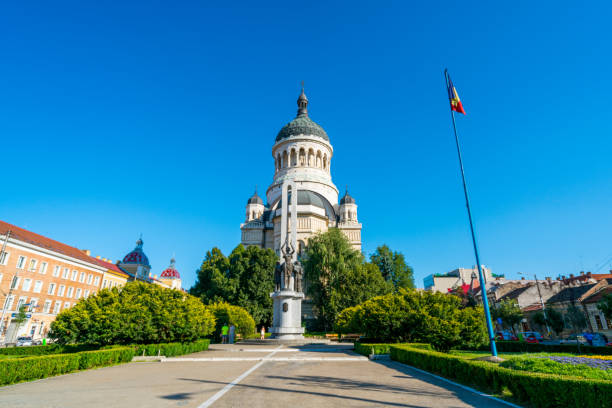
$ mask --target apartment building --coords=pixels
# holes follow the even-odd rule
[[[27,335],[37,339],[45,337],[51,323],[60,312],[71,307],[81,299],[96,293],[101,287],[105,274],[123,273],[115,271],[113,267],[90,256],[84,251],[13,225],[0,220],[0,304],[2,308],[0,318],[0,343],[12,343],[18,336]],[[21,323],[14,322],[22,305],[26,313],[26,320]]]

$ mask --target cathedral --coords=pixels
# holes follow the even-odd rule
[[[274,166],[274,178],[266,192],[266,203],[256,192],[247,200],[245,221],[241,225],[241,243],[246,246],[254,245],[259,247],[274,249],[279,255],[281,244],[281,200],[282,186],[285,181],[294,182],[297,188],[297,233],[298,253],[302,252],[309,237],[334,227],[340,229],[347,237],[355,249],[361,250],[361,226],[357,217],[357,206],[355,200],[348,192],[339,200],[339,191],[332,181],[331,174],[331,164],[333,149],[328,136],[324,129],[310,118],[308,112],[308,100],[303,89],[297,101],[298,109],[296,118],[284,126],[277,135],[272,150]],[[289,205],[293,198],[289,192]]]

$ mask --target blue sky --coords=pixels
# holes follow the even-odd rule
[[[474,264],[442,72],[448,66],[468,115],[457,118],[483,264],[514,278],[518,272],[548,276],[609,269],[612,256],[612,146],[610,56],[609,3],[515,2],[505,4],[458,2],[343,2],[233,2],[226,8],[204,2],[33,2],[5,4],[0,19],[0,133],[2,140],[0,219],[115,260],[130,252],[141,232],[155,275],[165,268],[174,252],[186,287],[190,287],[206,251],[218,245],[226,254],[239,243],[244,206],[256,183],[262,192],[273,179],[271,148],[278,130],[295,115],[300,80],[305,80],[311,117],[325,128],[335,149],[332,167],[333,180],[342,191],[347,184],[357,201],[367,255],[383,242],[405,254],[420,287],[424,276]]]

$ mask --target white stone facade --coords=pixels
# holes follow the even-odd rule
[[[273,249],[279,254],[281,239],[281,216],[280,205],[283,181],[294,182],[298,192],[297,219],[297,229],[298,251],[302,250],[311,236],[334,227],[338,228],[344,232],[355,249],[361,250],[361,225],[358,220],[355,200],[347,194],[339,201],[339,191],[332,181],[331,172],[331,162],[334,150],[322,128],[308,118],[306,97],[302,91],[298,103],[298,116],[281,130],[272,149],[274,172],[273,180],[266,192],[267,205],[256,193],[247,201],[245,222],[241,224],[241,243],[246,246],[252,245]]]

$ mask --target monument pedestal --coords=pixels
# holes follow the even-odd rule
[[[299,340],[303,339],[304,329],[301,325],[301,303],[304,297],[304,293],[284,289],[270,293],[273,300],[273,326],[270,328],[271,338],[281,340]]]

